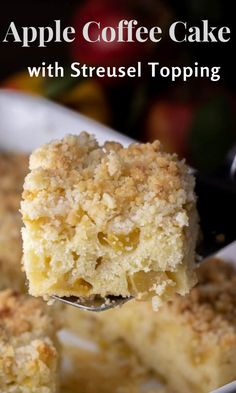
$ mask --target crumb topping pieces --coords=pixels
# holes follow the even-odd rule
[[[168,154],[163,151],[159,141],[147,144],[133,144],[126,148],[115,142],[107,142],[100,147],[94,137],[84,132],[77,136],[67,136],[62,141],[58,141],[45,145],[34,152],[30,159],[30,168],[32,172],[27,176],[24,188],[23,198],[27,200],[38,197],[35,193],[42,192],[50,188],[57,191],[58,203],[60,198],[75,199],[75,189],[86,195],[86,200],[95,205],[99,205],[106,209],[107,207],[113,209],[116,215],[125,211],[129,208],[134,208],[150,200],[157,199],[180,205],[194,200],[193,189],[193,180],[189,176],[187,167],[183,161],[178,161],[177,156]],[[103,213],[97,211],[98,216]]]

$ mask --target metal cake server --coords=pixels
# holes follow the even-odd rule
[[[73,296],[69,297],[61,297],[54,295],[51,297],[56,300],[60,301],[68,305],[70,305],[78,308],[83,310],[90,311],[98,312],[105,311],[112,308],[116,307],[121,306],[128,301],[133,299],[133,297],[111,296],[107,296],[106,298],[99,297],[101,296],[96,296],[90,299],[82,298],[78,298]]]

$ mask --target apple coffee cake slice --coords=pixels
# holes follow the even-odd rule
[[[169,298],[173,293],[186,294],[195,282],[195,250],[198,228],[198,222],[194,189],[194,179],[184,162],[178,160],[176,155],[166,154],[158,140],[151,144],[135,144],[125,147],[115,142],[107,142],[100,147],[93,135],[84,132],[77,136],[66,136],[64,139],[47,144],[34,151],[30,158],[30,171],[25,180],[21,209],[24,223],[23,234],[24,253],[23,260],[25,270],[29,283],[29,291],[31,295],[48,297],[49,295],[86,297],[97,295],[104,297],[111,295],[126,297],[132,295],[138,298],[152,298],[153,307],[157,308],[162,300]]]

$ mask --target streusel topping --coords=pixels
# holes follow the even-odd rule
[[[96,140],[90,135],[84,132],[77,136],[67,136],[62,140],[46,145],[34,152],[30,160],[30,169],[34,171],[26,178],[24,198],[29,198],[31,189],[35,198],[35,187],[38,192],[48,188],[58,191],[57,198],[59,204],[65,188],[69,190],[73,199],[73,188],[77,188],[82,193],[86,193],[85,205],[89,205],[90,217],[96,221],[102,217],[102,210],[113,207],[112,217],[127,210],[132,210],[137,206],[148,202],[158,196],[160,200],[180,204],[194,200],[192,192],[192,183],[186,186],[189,181],[188,170],[184,163],[177,160],[177,157],[163,152],[158,140],[151,144],[134,144],[124,149],[119,143],[109,142],[100,147]],[[93,209],[92,205],[99,203],[101,209]],[[37,183],[40,177],[40,185]]]

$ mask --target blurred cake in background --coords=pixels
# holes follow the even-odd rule
[[[112,350],[113,344],[122,341],[126,343],[140,359],[141,363],[151,370],[155,371],[174,393],[206,393],[236,379],[235,365],[236,361],[236,271],[230,264],[219,260],[213,259],[199,267],[199,282],[189,295],[182,297],[178,295],[171,301],[161,307],[157,313],[153,312],[150,304],[142,302],[130,302],[119,308],[100,313],[93,314],[71,309],[66,309],[67,317],[67,325],[74,331],[87,338],[96,338],[98,343],[102,346],[108,346]]]
[[[28,170],[28,155],[17,153],[4,153],[0,151],[0,272],[0,289],[2,289],[10,287],[21,291],[25,291],[25,280],[21,265],[22,250],[21,229],[22,223],[19,211],[24,178]]]
[[[0,291],[0,391],[6,393],[20,392],[23,393],[56,393],[58,385],[58,359],[56,333],[55,325],[48,310],[47,306],[37,299],[32,298],[27,295],[21,295],[11,290]]]

